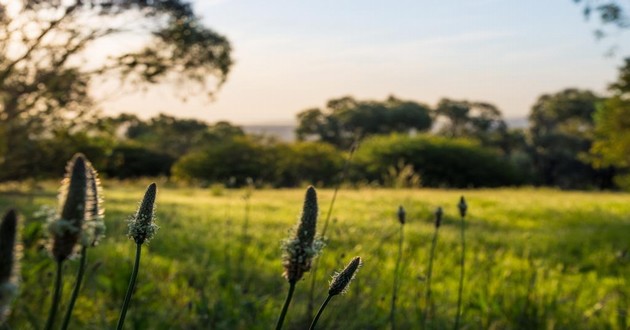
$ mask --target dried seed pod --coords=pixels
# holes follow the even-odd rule
[[[50,229],[53,237],[52,254],[56,261],[60,262],[66,259],[72,254],[81,234],[81,230],[86,217],[87,189],[87,176],[88,178],[86,159],[82,154],[76,154],[68,164],[66,168],[66,176],[62,182],[59,197],[61,210],[56,219],[51,225]]]
[[[304,273],[310,271],[312,258],[319,254],[323,246],[323,242],[315,238],[318,213],[318,205],[315,187],[309,186],[306,192],[301,218],[296,230],[294,237],[283,242],[283,258],[284,276],[289,282],[294,283],[301,279]]]
[[[465,200],[464,196],[461,196],[460,201],[458,204],[458,208],[460,213],[461,218],[466,216],[467,208],[467,204]]]
[[[329,292],[328,292],[330,296],[338,295],[346,292],[349,285],[354,278],[358,269],[362,266],[362,261],[360,257],[355,257],[342,271],[335,274],[332,279],[329,288]]]
[[[403,206],[399,206],[397,214],[399,222],[404,225],[406,221],[406,212]]]
[[[137,244],[142,244],[152,238],[158,228],[154,221],[155,215],[154,216],[155,202],[157,191],[157,185],[153,183],[148,186],[148,187],[137,211],[135,215],[130,219],[128,229],[129,227],[128,236],[134,239]]]
[[[440,227],[442,219],[443,213],[442,207],[437,207],[436,211],[435,212],[435,227],[438,228]]]
[[[0,224],[0,321],[4,321],[9,311],[11,303],[17,292],[17,284],[14,276],[15,269],[17,268],[16,241],[18,217],[15,210],[9,210],[5,215]]]

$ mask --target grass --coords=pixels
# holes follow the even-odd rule
[[[445,207],[432,277],[432,329],[452,328],[456,311],[460,249],[458,200],[463,193],[468,203],[466,237],[466,294],[463,302],[461,328],[562,329],[627,329],[630,309],[630,195],[611,193],[565,192],[544,189],[450,190],[407,190],[365,189],[340,191],[335,210],[335,219],[328,229],[331,238],[320,257],[319,266],[324,273],[331,273],[355,255],[363,256],[364,265],[345,297],[328,310],[318,324],[320,329],[382,329],[387,327],[390,308],[390,294],[396,260],[398,225],[395,212],[397,205],[404,204],[408,215],[396,319],[399,329],[418,328],[418,299],[422,304],[429,250],[434,229],[433,210],[438,206]],[[143,264],[126,321],[128,328],[173,329],[268,329],[273,327],[285,297],[286,281],[282,276],[280,242],[294,225],[301,210],[304,189],[256,191],[251,197],[247,240],[240,235],[240,217],[245,207],[242,190],[226,190],[219,196],[209,190],[160,186],[156,215],[160,232],[143,250]],[[72,327],[81,328],[114,328],[132,269],[135,245],[126,237],[128,215],[133,213],[144,190],[144,184],[125,184],[104,180],[107,237],[91,252],[82,290],[73,313]],[[0,186],[0,212],[15,204],[27,220],[22,225],[23,254],[21,291],[8,322],[14,329],[40,329],[45,321],[45,310],[49,306],[55,265],[48,256],[43,237],[43,220],[33,216],[40,205],[56,206],[56,186],[48,183],[43,190],[28,194],[17,187]],[[305,318],[308,297],[307,285],[298,285],[284,329],[306,329],[312,320]],[[70,292],[79,260],[64,262],[66,278],[64,292]],[[323,301],[327,296],[328,279],[322,278],[316,285],[316,301]],[[319,189],[318,194],[320,205],[327,205],[334,191]],[[243,249],[243,268],[235,275],[237,259]],[[67,300],[65,296],[59,310],[65,310]],[[308,281],[313,274],[307,273],[302,281]]]

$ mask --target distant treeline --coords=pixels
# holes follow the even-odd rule
[[[95,117],[70,126],[59,126],[41,135],[31,137],[26,130],[18,145],[2,150],[4,163],[0,175],[2,181],[35,178],[59,177],[67,159],[77,152],[83,152],[105,177],[124,179],[151,176],[164,176],[172,179],[200,184],[220,183],[231,186],[241,186],[251,179],[257,184],[278,187],[296,186],[306,182],[329,187],[338,181],[351,147],[356,142],[359,146],[347,171],[346,180],[353,183],[395,186],[463,187],[488,187],[522,185],[542,185],[573,189],[604,189],[615,188],[614,174],[623,173],[610,166],[596,168],[589,153],[592,147],[595,125],[593,117],[602,99],[589,91],[569,89],[541,97],[531,109],[528,129],[512,129],[507,126],[500,111],[490,103],[443,99],[435,107],[390,97],[383,101],[364,101],[346,97],[329,101],[324,109],[309,109],[298,114],[297,141],[288,143],[266,136],[246,135],[241,127],[225,122],[210,124],[194,119],[182,119],[162,114],[143,121],[134,115],[124,114],[113,117]]]

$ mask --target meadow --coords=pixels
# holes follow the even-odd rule
[[[315,288],[316,308],[326,298],[329,278],[355,256],[362,256],[363,265],[346,294],[333,299],[319,322],[320,329],[388,329],[400,223],[395,219],[399,204],[407,211],[396,317],[398,329],[419,329],[425,307],[426,271],[433,232],[435,207],[442,206],[444,211],[433,268],[432,288],[433,306],[426,328],[433,329],[452,328],[456,313],[460,250],[458,201],[461,194],[467,198],[466,239],[467,246],[462,329],[628,329],[630,305],[630,194],[602,192],[570,192],[535,188],[472,190],[341,188],[326,236],[327,244],[319,258]],[[289,235],[301,212],[305,189],[255,190],[183,188],[158,183],[157,222],[161,229],[143,251],[142,266],[125,326],[130,329],[270,329],[274,326],[289,286],[282,276],[281,241]],[[99,246],[90,250],[84,286],[75,308],[71,329],[114,328],[133,264],[135,244],[126,237],[127,220],[137,207],[147,185],[104,180],[107,234]],[[42,206],[57,207],[56,183],[46,183],[35,188],[22,185],[0,187],[0,211],[16,205],[22,215],[21,239],[23,243],[20,292],[8,322],[13,329],[39,329],[44,325],[55,268],[47,250],[44,218],[39,214]],[[306,312],[312,272],[299,282],[285,323],[285,329],[305,329],[311,321]],[[332,189],[318,189],[321,226],[333,194]],[[66,262],[64,304],[69,296],[77,261]]]

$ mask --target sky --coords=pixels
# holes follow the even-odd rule
[[[606,86],[616,78],[616,70],[621,64],[621,54],[611,58],[605,55],[612,45],[622,46],[623,35],[597,41],[593,32],[597,24],[585,21],[580,7],[571,0],[402,0],[395,1],[341,0],[298,1],[292,0],[198,0],[192,2],[204,23],[230,40],[233,47],[234,67],[213,102],[202,96],[188,98],[186,102],[168,86],[153,87],[145,91],[131,92],[105,99],[101,106],[106,114],[134,112],[145,118],[161,113],[210,121],[226,120],[239,124],[281,124],[294,122],[297,113],[309,108],[324,106],[328,99],[349,95],[359,99],[379,100],[391,95],[432,105],[443,97],[491,102],[498,106],[506,118],[525,118],[539,95],[573,87],[605,92]]]

